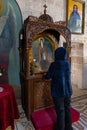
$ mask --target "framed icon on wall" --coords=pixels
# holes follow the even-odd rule
[[[67,11],[67,15],[66,19],[67,23],[67,27],[70,29],[71,33],[76,34],[83,34],[84,32],[84,22],[85,12],[84,14],[85,8],[85,2],[84,2],[81,0],[67,0],[67,8],[65,9],[67,9],[66,13]]]

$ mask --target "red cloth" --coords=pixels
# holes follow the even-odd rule
[[[56,113],[54,107],[50,107],[52,108],[47,108],[42,110],[36,111],[31,114],[31,119],[33,123],[36,130],[55,130],[57,125],[56,126],[57,122],[57,118]],[[74,122],[78,121],[80,117],[80,113],[75,109],[71,107],[72,115],[72,122]]]
[[[5,84],[0,84],[0,87],[3,87],[4,88],[3,92],[0,92],[0,130],[4,130],[9,126],[13,127],[11,128],[14,129],[14,119],[19,119],[20,117],[18,109],[16,100],[14,92],[12,86]]]

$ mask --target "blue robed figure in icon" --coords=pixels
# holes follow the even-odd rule
[[[0,63],[3,62],[7,65],[7,71],[8,79],[8,83],[11,84],[15,85],[20,86],[20,82],[19,73],[20,70],[19,65],[19,53],[18,49],[19,43],[19,32],[22,26],[22,18],[20,10],[16,1],[14,0],[1,0],[0,5],[1,5],[0,16]],[[5,60],[4,58],[5,56]]]
[[[73,5],[73,10],[71,14],[70,13],[70,17],[68,21],[68,26],[70,30],[72,33],[75,32],[81,32],[81,17],[78,11],[78,6],[77,5]]]

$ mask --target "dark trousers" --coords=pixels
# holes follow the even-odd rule
[[[58,124],[58,130],[73,130],[72,125],[72,117],[70,108],[71,98],[72,97],[62,98],[57,98],[53,97],[54,105],[55,105],[55,109],[57,114]]]

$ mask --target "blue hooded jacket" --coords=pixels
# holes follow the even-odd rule
[[[68,97],[72,95],[72,88],[71,81],[70,72],[71,74],[70,69],[70,65],[68,61],[67,52],[65,48],[61,47],[60,47],[56,49],[55,52],[55,61],[52,63],[51,64],[46,75],[45,76],[46,79],[52,79],[51,84],[51,95],[54,97]]]

